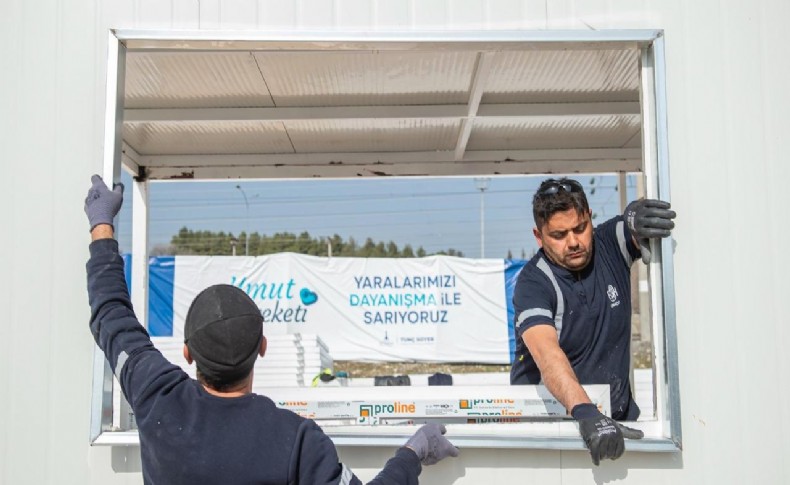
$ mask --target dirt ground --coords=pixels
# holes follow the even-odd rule
[[[468,363],[454,364],[430,363],[369,363],[349,361],[334,361],[334,372],[346,371],[350,377],[371,377],[387,375],[427,374],[440,373],[453,374],[487,372],[509,372],[510,365],[492,365]]]
[[[370,377],[390,375],[425,374],[442,373],[451,374],[497,372],[510,372],[510,365],[497,365],[470,363],[447,364],[443,363],[369,363],[349,361],[334,361],[334,372],[343,371],[348,373],[350,377]],[[652,359],[650,343],[635,341],[631,343],[634,356],[634,368],[647,368],[651,366]]]

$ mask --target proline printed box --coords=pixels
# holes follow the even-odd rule
[[[255,392],[270,397],[278,407],[290,410],[304,417],[318,421],[322,425],[377,424],[419,424],[428,422],[465,423],[513,422],[565,418],[570,417],[563,405],[556,400],[544,386],[520,386],[455,387],[445,386],[419,387],[378,387],[362,388],[358,387],[314,388],[256,388]],[[584,388],[594,404],[607,416],[611,415],[608,385],[585,385]]]

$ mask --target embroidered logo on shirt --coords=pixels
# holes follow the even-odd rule
[[[607,294],[611,302],[611,308],[613,308],[619,305],[621,301],[617,300],[619,295],[617,290],[614,286],[610,285],[609,285],[607,290]]]

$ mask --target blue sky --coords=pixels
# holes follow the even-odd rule
[[[308,233],[315,237],[338,234],[345,239],[353,237],[361,244],[369,237],[376,241],[395,241],[399,247],[410,243],[415,249],[421,245],[428,253],[450,248],[460,250],[468,257],[479,257],[481,250],[480,225],[480,193],[472,177],[420,178],[315,179],[299,180],[244,180],[201,182],[189,181],[151,182],[149,197],[149,246],[168,244],[172,236],[183,226],[193,229],[231,232],[237,235],[248,227],[250,231],[270,235],[277,232]],[[509,248],[516,259],[523,251],[528,256],[537,249],[532,232],[531,199],[538,185],[546,176],[492,176],[485,194],[485,257],[505,258]],[[581,175],[573,177],[584,185],[598,224],[620,212],[616,175]],[[131,251],[131,190],[126,190],[119,225],[118,237],[124,252]],[[629,201],[635,197],[635,179],[630,175],[627,180]],[[250,206],[247,214],[243,195],[236,185],[240,185],[246,194]],[[122,180],[129,188],[132,180],[124,173]]]

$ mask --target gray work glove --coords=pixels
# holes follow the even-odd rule
[[[114,218],[120,210],[123,200],[123,194],[124,186],[120,183],[114,184],[113,190],[110,191],[99,175],[93,175],[91,178],[92,185],[88,192],[84,206],[85,213],[87,214],[91,230],[99,224],[107,224],[112,225]]]
[[[408,440],[405,446],[413,450],[417,455],[423,465],[432,465],[449,456],[457,457],[459,454],[459,450],[443,436],[446,432],[445,426],[437,424],[425,424]]]
[[[600,460],[608,458],[614,460],[619,458],[625,451],[624,438],[633,439],[641,439],[645,434],[641,431],[624,426],[599,412],[595,404],[588,403],[576,405],[571,412],[573,417],[579,424],[579,431],[586,445],[590,452],[593,463],[598,467]]]
[[[676,213],[670,209],[670,203],[654,199],[641,199],[631,202],[626,208],[623,215],[625,222],[634,238],[639,242],[643,263],[648,264],[651,258],[649,239],[668,237],[674,227],[672,219],[676,217]]]

